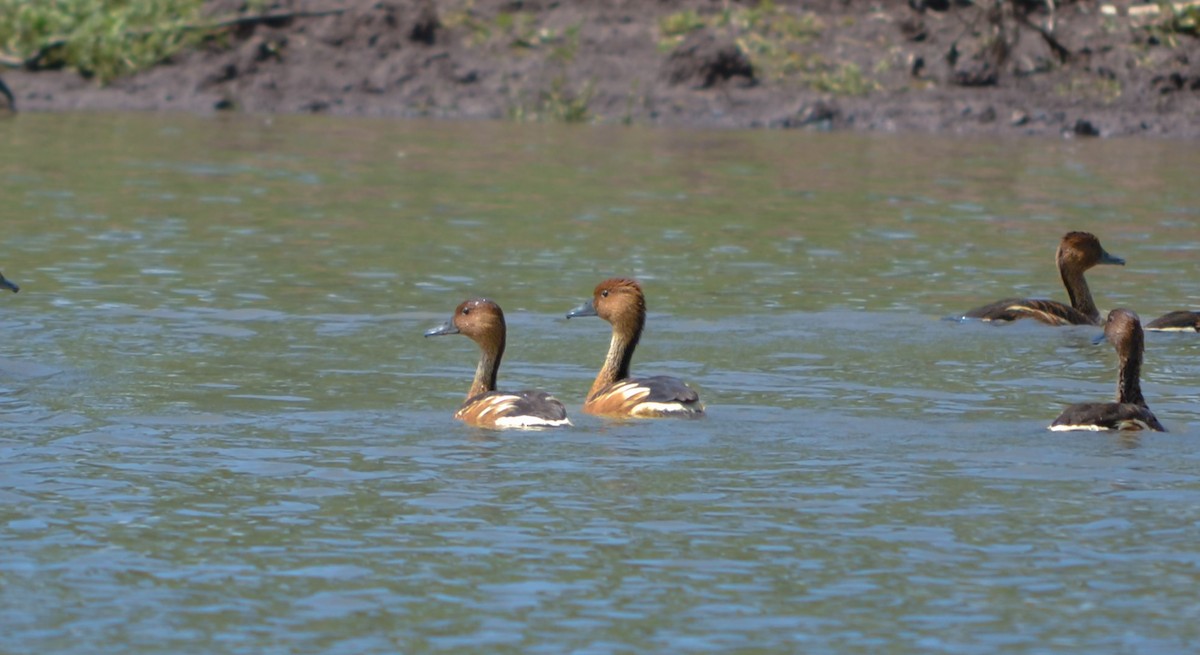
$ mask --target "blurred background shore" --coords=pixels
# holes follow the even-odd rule
[[[21,111],[109,110],[289,113],[748,128],[763,127],[900,132],[1091,136],[1155,135],[1182,139],[1200,136],[1200,4],[1030,0],[869,2],[858,0],[819,0],[815,2],[618,1],[598,3],[503,0],[427,0],[349,1],[137,0],[119,3],[97,0],[39,3],[0,1],[0,73]]]

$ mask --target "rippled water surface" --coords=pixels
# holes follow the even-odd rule
[[[1052,259],[1058,238],[1069,229],[1093,230],[1128,266],[1095,268],[1088,276],[1100,307],[1130,306],[1145,317],[1200,304],[1200,148],[1162,141],[998,141],[752,132],[657,131],[303,118],[202,119],[140,115],[23,115],[0,123],[0,269],[23,289],[0,298],[0,651],[18,653],[1075,653],[1183,653],[1200,643],[1200,335],[1148,335],[1144,388],[1168,434],[1051,434],[1044,429],[1066,403],[1110,398],[1116,377],[1112,348],[1090,345],[1097,329],[960,323],[941,319],[1010,294],[1065,299]],[[641,278],[652,313],[633,370],[688,379],[710,406],[707,420],[606,423],[581,414],[580,405],[608,342],[600,319],[562,320],[604,276]],[[451,421],[474,369],[475,347],[464,338],[423,339],[464,297],[494,297],[510,321],[502,387],[543,387],[563,398],[577,426],[558,432],[485,432]]]

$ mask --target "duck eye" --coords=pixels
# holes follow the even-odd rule
[[[468,315],[470,312],[470,308],[468,308],[464,307],[462,310],[462,314],[464,315]]]
[[[608,297],[609,295],[609,290],[606,289],[601,292],[601,296],[604,297]]]

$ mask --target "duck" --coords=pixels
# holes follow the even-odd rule
[[[19,292],[20,288],[17,284],[11,281],[4,277],[2,273],[0,273],[0,289],[7,289],[15,293]]]
[[[1125,265],[1125,259],[1108,254],[1096,236],[1088,232],[1072,231],[1062,237],[1056,253],[1056,259],[1062,280],[1071,301],[1071,306],[1052,300],[1012,298],[1002,300],[968,311],[963,317],[992,321],[1012,321],[1025,318],[1032,318],[1043,323],[1055,326],[1076,325],[1100,325],[1100,313],[1096,307],[1084,276],[1085,271],[1097,265]]]
[[[1130,309],[1117,308],[1109,313],[1105,322],[1103,334],[1096,338],[1095,343],[1099,343],[1106,339],[1115,347],[1119,360],[1118,390],[1116,402],[1106,403],[1080,403],[1069,406],[1048,428],[1053,431],[1152,430],[1162,432],[1167,431],[1150,410],[1140,389],[1140,375],[1144,346],[1144,334],[1138,315]]]
[[[1194,332],[1200,332],[1200,312],[1187,310],[1176,310],[1168,313],[1153,320],[1146,324],[1145,329],[1149,331]]]
[[[15,115],[17,109],[15,97],[12,92],[0,77],[0,117]]]
[[[587,395],[583,409],[585,413],[613,418],[660,418],[664,417],[697,418],[705,416],[705,408],[696,391],[679,379],[670,376],[630,377],[630,364],[645,325],[646,309],[644,293],[639,283],[633,279],[618,277],[602,281],[594,289],[592,299],[569,311],[565,318],[598,316],[612,325],[612,335],[606,359]]]
[[[503,312],[498,304],[486,298],[472,298],[459,304],[452,318],[440,326],[423,332],[425,337],[461,334],[470,338],[479,345],[481,353],[476,372],[465,401],[453,417],[473,426],[500,429],[508,428],[527,429],[554,428],[572,426],[563,403],[549,393],[537,389],[514,392],[498,391],[496,387],[497,375],[506,344],[506,325]]]

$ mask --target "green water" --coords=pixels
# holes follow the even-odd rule
[[[1110,653],[1191,652],[1200,642],[1200,367],[1197,335],[1148,335],[1143,388],[1167,435],[1050,434],[1044,428],[1067,403],[1111,397],[1116,375],[1112,348],[1090,345],[1097,329],[963,323],[940,320],[1007,295],[1065,298],[1052,261],[1058,238],[1069,229],[1091,230],[1128,266],[1095,268],[1088,277],[1101,309],[1127,305],[1148,319],[1175,308],[1199,308],[1200,152],[1193,144],[1156,141],[1002,141],[756,132],[708,132],[333,119],[24,114],[0,123],[0,269],[23,290],[0,298],[0,651],[18,653],[703,653]],[[677,375],[694,385],[710,408],[708,420],[606,424],[579,411],[608,341],[599,319],[563,320],[603,277],[629,275],[644,282],[651,314],[633,372]],[[466,338],[422,339],[464,299],[482,294],[502,304],[510,325],[501,388],[543,387],[563,399],[577,427],[549,433],[479,432],[451,421],[474,369],[476,350]]]

